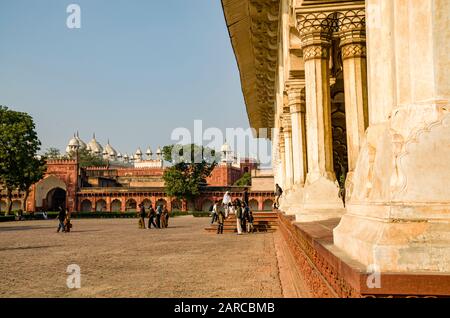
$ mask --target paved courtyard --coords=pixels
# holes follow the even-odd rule
[[[139,230],[135,219],[74,220],[74,232],[68,233],[56,234],[57,220],[7,223],[0,223],[0,297],[282,297],[278,270],[277,259],[274,248],[274,234],[269,233],[239,236],[232,234],[225,234],[221,236],[205,233],[204,228],[209,222],[209,218],[178,217],[170,220],[171,227],[165,230]],[[66,284],[67,268],[71,264],[78,264],[81,269],[81,289],[69,289]]]

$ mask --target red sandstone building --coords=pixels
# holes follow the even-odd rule
[[[151,205],[166,205],[170,211],[208,211],[213,202],[222,198],[226,191],[230,191],[233,199],[242,197],[243,187],[232,186],[246,173],[252,173],[252,185],[249,189],[251,209],[255,211],[271,210],[273,203],[273,176],[270,171],[260,170],[258,161],[251,159],[236,160],[227,144],[222,147],[223,159],[213,171],[199,197],[192,201],[180,200],[166,195],[163,178],[164,168],[160,149],[156,152],[157,158],[153,159],[151,149],[147,150],[148,159],[144,160],[142,152],[139,148],[132,159],[115,151],[109,143],[103,148],[93,137],[93,141],[86,145],[77,136],[70,141],[67,149],[68,153],[75,147],[85,147],[90,151],[112,160],[112,164],[102,167],[81,168],[76,159],[70,160],[65,159],[48,161],[46,175],[42,180],[34,185],[26,204],[26,209],[31,212],[46,211],[55,211],[60,206],[66,206],[70,211],[91,212],[129,212],[136,211],[138,205],[142,203],[147,207]],[[16,192],[13,199],[13,210],[20,210],[24,198]],[[0,211],[4,211],[6,207],[6,199],[4,195],[0,197]],[[120,159],[127,164],[118,164]]]

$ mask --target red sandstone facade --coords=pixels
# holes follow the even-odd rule
[[[232,185],[244,174],[258,168],[257,163],[250,160],[244,160],[240,166],[229,164],[221,164],[216,167],[207,181],[207,186],[203,188],[201,195],[193,200],[188,201],[170,197],[166,195],[162,178],[165,168],[100,167],[80,168],[76,160],[49,160],[47,164],[47,170],[44,179],[34,185],[26,204],[27,210],[31,212],[56,210],[59,205],[65,205],[70,211],[93,212],[134,212],[139,204],[150,205],[166,205],[170,211],[208,211],[215,200],[221,200],[228,190],[234,199],[241,198],[245,187],[236,187]],[[249,204],[253,211],[272,210],[274,196],[272,191],[254,191],[249,190],[250,199]],[[19,201],[23,200],[21,196],[17,194],[14,200]],[[5,201],[0,197],[0,202],[4,207]]]

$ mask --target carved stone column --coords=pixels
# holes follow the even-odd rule
[[[286,178],[285,185],[286,190],[291,189],[294,183],[293,160],[292,136],[292,130],[290,114],[283,114],[283,133],[285,148],[285,174]]]
[[[343,203],[339,198],[339,189],[333,167],[330,88],[329,59],[329,49],[331,45],[331,36],[334,23],[327,13],[309,13],[298,15],[298,27],[302,44],[305,67],[306,97],[306,123],[308,170],[305,186],[304,204],[304,210],[301,216],[297,214],[297,221],[311,221],[336,217],[342,214]]]
[[[283,128],[280,128],[279,133],[278,143],[279,155],[280,170],[281,174],[280,179],[281,183],[280,185],[283,189],[286,188],[286,168],[285,161],[286,163],[285,156],[285,146]]]
[[[366,129],[368,125],[368,109],[367,80],[366,43],[365,18],[365,13],[364,9],[360,9],[339,13],[339,35],[341,40],[340,44],[342,53],[345,95],[346,124],[348,152],[348,161],[349,171],[347,175],[347,185],[352,183],[351,182],[360,150],[362,146]],[[350,198],[351,187],[347,187],[347,193]]]
[[[287,84],[288,103],[291,117],[292,133],[293,170],[293,181],[295,186],[303,186],[306,178],[306,144],[305,116],[306,108],[305,110],[304,95],[302,98],[302,92],[304,91],[305,85],[304,81],[289,81]]]

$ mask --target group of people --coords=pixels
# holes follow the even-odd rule
[[[57,230],[57,234],[58,233],[61,231],[66,233],[70,232],[72,227],[71,220],[71,212],[68,210],[60,206],[58,209],[59,210],[58,217],[59,222]]]
[[[151,229],[152,226],[159,229],[167,228],[170,215],[168,210],[166,206],[158,205],[155,210],[151,204],[147,213],[145,206],[141,203],[139,206],[139,229],[146,229],[145,222],[146,217],[148,217],[148,229]]]
[[[254,232],[254,224],[253,226],[254,219],[253,214],[249,207],[249,198],[248,191],[245,189],[242,200],[238,199],[233,201],[228,191],[225,194],[222,200],[217,200],[212,207],[212,219],[211,224],[217,222],[218,224],[217,234],[223,234],[225,220],[229,217],[230,214],[234,214],[236,216],[237,228],[237,234],[241,236],[243,232],[252,233]]]

